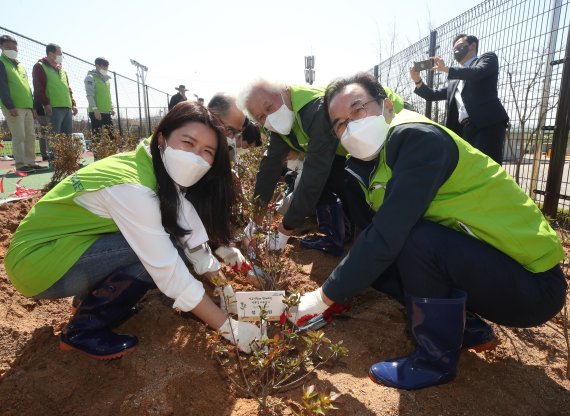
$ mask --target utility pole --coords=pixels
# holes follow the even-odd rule
[[[149,126],[150,124],[150,117],[148,105],[148,94],[147,89],[145,84],[146,76],[148,69],[146,66],[141,64],[132,58],[130,61],[137,69],[137,87],[139,79],[142,84],[143,100],[143,104],[145,108],[145,116],[147,119]],[[140,98],[140,91],[139,93],[139,118],[142,124],[141,107]],[[142,125],[139,127],[139,132],[142,127]],[[147,135],[151,134],[149,131]]]
[[[311,56],[305,56],[305,79],[308,84],[312,85],[315,79],[315,74],[314,67],[315,59],[314,55],[309,55]]]

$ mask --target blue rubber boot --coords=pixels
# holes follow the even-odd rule
[[[313,239],[301,240],[300,244],[306,248],[319,250],[337,257],[342,255],[344,249],[345,235],[345,230],[344,213],[341,201],[337,199],[336,203],[328,205],[319,205],[316,209],[316,215],[319,231],[326,235],[323,237]]]
[[[133,308],[151,286],[147,283],[140,281],[121,271],[115,271],[110,275],[94,290],[85,297],[78,306],[75,314],[71,319],[61,335],[59,348],[63,351],[69,351],[76,350],[96,359],[103,360],[118,358],[134,350],[139,341],[136,337],[122,334],[116,334],[109,329],[132,316]]]
[[[491,349],[497,344],[496,336],[492,327],[479,318],[477,315],[471,312],[467,312],[466,315],[465,328],[463,338],[462,348],[467,349],[471,349],[479,352]]]
[[[411,332],[417,343],[416,351],[410,355],[377,363],[370,367],[369,376],[373,381],[387,386],[409,390],[413,390],[444,383],[452,380],[455,376],[462,343],[465,320],[465,311],[466,293],[457,289],[449,299],[442,299],[410,297],[411,321]]]

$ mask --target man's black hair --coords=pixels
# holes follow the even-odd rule
[[[477,54],[478,52],[478,46],[479,42],[478,38],[472,35],[462,34],[457,34],[454,38],[452,42],[452,46],[460,39],[465,37],[468,44],[476,43],[476,48],[475,50]]]
[[[325,91],[324,100],[325,114],[326,112],[328,118],[328,113],[330,102],[342,89],[351,84],[357,84],[361,86],[366,90],[368,94],[379,102],[387,98],[387,94],[382,86],[371,73],[361,72],[349,77],[336,80],[329,84]]]
[[[103,66],[104,67],[108,67],[109,65],[109,61],[102,57],[97,57],[95,61],[95,65]]]
[[[46,46],[46,57],[50,52],[55,53],[59,47],[60,50],[62,48],[57,44],[51,43]]]
[[[1,36],[0,37],[0,46],[8,42],[12,42],[17,44],[17,43],[16,39],[8,35],[3,35]]]
[[[220,117],[226,116],[230,108],[231,103],[231,99],[227,94],[221,93],[216,93],[209,102],[207,106],[208,109],[213,112]]]

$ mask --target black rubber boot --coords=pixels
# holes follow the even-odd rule
[[[88,355],[93,358],[103,360],[119,358],[129,352],[133,351],[139,340],[133,336],[113,333],[110,328],[118,325],[132,315],[133,308],[151,286],[119,270],[112,273],[94,290],[82,300],[75,313],[62,333],[59,346],[62,351],[76,350]]]
[[[303,240],[299,243],[306,248],[320,250],[338,257],[342,255],[345,241],[345,217],[341,201],[337,199],[336,203],[328,205],[319,205],[316,209],[316,215],[319,228],[319,231],[325,234],[325,237],[313,239]]]

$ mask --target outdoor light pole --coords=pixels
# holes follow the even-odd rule
[[[305,78],[306,82],[312,85],[315,79],[315,74],[314,67],[315,59],[314,55],[309,55],[311,56],[305,56]]]
[[[132,58],[130,61],[137,69],[137,88],[139,85],[139,78],[142,85],[143,97],[143,101],[145,109],[145,116],[150,123],[148,104],[148,100],[146,99],[146,95],[147,95],[145,82],[146,78],[146,73],[148,72],[148,68],[144,65],[141,64]],[[142,127],[141,102],[140,101],[140,89],[139,91],[139,121],[140,119],[139,132]]]

